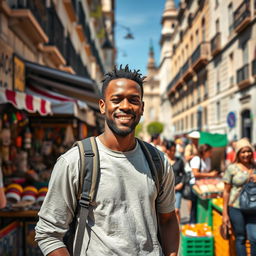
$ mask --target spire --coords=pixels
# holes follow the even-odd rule
[[[176,9],[174,0],[167,0],[165,4],[165,8],[164,9],[165,11],[170,10]]]
[[[150,70],[154,69],[156,68],[155,63],[154,54],[154,50],[153,46],[152,39],[150,39],[150,43],[149,52],[148,62],[147,69]]]

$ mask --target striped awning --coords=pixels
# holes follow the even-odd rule
[[[37,112],[41,115],[45,115],[52,114],[51,107],[51,102],[49,101],[33,95],[27,94],[22,92],[14,91],[8,89],[2,88],[0,88],[0,104],[6,103],[10,103],[16,108],[21,110],[25,110],[31,113],[35,113]]]

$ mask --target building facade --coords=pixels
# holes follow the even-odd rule
[[[159,88],[158,69],[155,64],[155,62],[153,46],[150,46],[148,62],[147,67],[147,74],[146,79],[144,85],[144,92],[143,101],[145,102],[144,111],[142,119],[143,127],[143,137],[145,140],[149,140],[150,138],[149,134],[147,132],[147,128],[148,124],[154,121],[159,121],[160,109],[160,92]]]
[[[13,56],[17,56],[25,62],[27,61],[51,68],[57,71],[62,71],[91,79],[98,85],[101,80],[104,73],[112,67],[115,61],[114,38],[114,0],[92,0],[94,1],[66,0],[59,1],[53,0],[37,0],[33,1],[9,0],[5,0],[0,2],[0,55],[4,64],[8,66],[8,62],[13,62]],[[1,86],[7,88],[13,89],[13,82],[7,81],[12,76],[11,72],[5,72],[3,65],[0,69],[0,77]]]
[[[166,85],[165,90],[161,89],[162,97],[168,97],[171,104],[171,111],[170,116],[173,135],[181,135],[195,129],[216,133],[227,133],[230,140],[245,136],[256,142],[254,119],[256,108],[251,99],[255,94],[255,47],[256,43],[255,28],[255,1],[208,1],[182,0],[177,11],[176,25],[170,39],[171,53],[168,68],[162,68],[162,72],[170,73],[171,77]]]

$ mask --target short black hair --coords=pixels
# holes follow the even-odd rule
[[[152,134],[151,137],[151,142],[152,142],[160,137],[160,134],[158,133],[154,134]]]
[[[203,144],[199,146],[198,150],[198,154],[201,158],[202,157],[204,156],[202,155],[208,151],[212,150],[212,146],[208,144]]]
[[[111,81],[120,78],[126,78],[134,81],[140,85],[142,96],[143,98],[143,87],[144,79],[147,78],[140,73],[139,74],[140,70],[134,70],[132,71],[127,64],[123,69],[121,64],[119,68],[119,70],[116,65],[114,67],[112,71],[107,73],[104,75],[104,79],[102,81],[102,91],[101,89],[102,96],[104,99],[106,89]]]
[[[164,145],[167,150],[173,147],[177,148],[176,147],[176,143],[174,141],[170,140],[165,140]]]

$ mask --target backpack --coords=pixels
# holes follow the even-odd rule
[[[100,168],[99,159],[99,154],[95,137],[91,137],[83,140],[75,142],[73,146],[78,146],[80,158],[79,184],[78,197],[78,203],[73,220],[70,225],[68,232],[66,233],[63,240],[71,256],[73,255],[78,256],[80,255],[84,235],[88,236],[87,232],[84,232],[86,228],[86,222],[88,217],[90,204],[94,201],[97,192],[99,181]],[[152,177],[154,181],[158,192],[158,197],[161,193],[161,188],[164,166],[160,155],[158,150],[153,146],[139,139],[137,139],[146,158],[151,172]],[[76,216],[80,210],[80,220],[78,225],[77,223]],[[76,229],[78,229],[77,234],[77,238],[75,242],[74,241]],[[89,242],[89,237],[87,237],[87,241]],[[73,247],[74,243],[75,244],[74,249]]]

